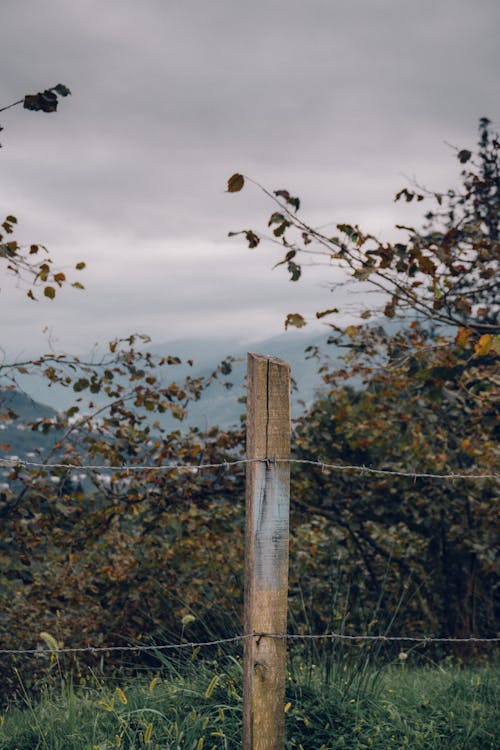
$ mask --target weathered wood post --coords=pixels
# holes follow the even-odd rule
[[[289,515],[290,477],[290,369],[288,364],[276,358],[248,353],[247,384],[247,457],[250,461],[247,465],[245,539],[245,597],[244,634],[262,633],[285,634],[287,625]],[[244,648],[243,733],[243,750],[284,750],[284,704],[286,669],[286,639],[256,635],[245,639]],[[272,459],[285,459],[284,463],[276,463]]]

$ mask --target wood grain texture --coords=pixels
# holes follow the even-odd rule
[[[269,459],[268,463],[247,463],[245,539],[245,602],[244,633],[285,633],[287,621],[290,472],[289,464],[273,464],[272,459],[288,459],[290,455],[290,368],[286,362],[266,356],[249,353],[247,376],[247,458]],[[286,661],[286,640],[256,636],[245,640],[244,668],[243,750],[282,750],[284,746],[284,704]]]

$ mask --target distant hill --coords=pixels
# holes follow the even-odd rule
[[[169,342],[148,347],[149,351],[160,356],[169,355],[178,356],[183,363],[168,370],[168,381],[181,382],[188,374],[195,378],[207,376],[224,360],[231,356],[235,361],[230,374],[220,377],[206,390],[201,399],[190,406],[187,419],[181,423],[166,414],[160,422],[166,429],[196,426],[203,430],[215,425],[225,428],[238,425],[245,410],[244,400],[245,392],[246,358],[248,351],[279,357],[291,365],[293,384],[292,400],[293,416],[298,416],[313,399],[322,382],[317,372],[319,361],[304,351],[308,347],[322,347],[334,360],[338,358],[338,349],[326,346],[327,333],[293,331],[264,340],[247,343],[232,339],[197,339]],[[45,454],[53,445],[57,436],[53,433],[47,435],[31,430],[29,424],[38,419],[53,417],[57,411],[66,408],[73,403],[75,396],[72,390],[55,386],[48,387],[47,381],[41,376],[19,376],[18,381],[24,391],[0,389],[0,454],[35,460]],[[9,413],[17,415],[16,419],[8,418]],[[94,400],[98,406],[100,399],[98,394]],[[192,367],[187,364],[188,358],[193,360]]]
[[[172,374],[178,381],[188,374],[194,377],[209,375],[228,355],[236,360],[232,366],[232,371],[227,377],[221,377],[210,386],[199,401],[191,405],[186,423],[204,429],[213,425],[224,427],[237,425],[244,410],[245,384],[247,351],[277,357],[290,363],[293,382],[292,399],[292,408],[293,416],[298,416],[313,399],[315,394],[323,386],[318,371],[318,360],[304,350],[308,347],[321,347],[337,362],[340,353],[335,347],[326,345],[327,333],[292,331],[271,338],[247,343],[236,340],[224,339],[207,340],[195,339],[156,345],[151,348],[154,353],[162,355],[169,354],[179,357],[184,362],[191,357],[194,361],[193,367],[180,366]],[[229,383],[233,387],[227,388],[223,383]]]
[[[244,395],[244,384],[246,368],[246,357],[248,351],[279,357],[291,365],[292,377],[296,385],[293,395],[294,413],[298,414],[301,409],[300,402],[310,403],[316,389],[321,388],[321,380],[317,373],[318,362],[314,358],[306,359],[305,349],[309,346],[320,346],[336,359],[339,351],[332,346],[326,346],[327,333],[309,332],[293,330],[275,337],[247,343],[234,338],[188,339],[146,346],[148,350],[159,356],[178,356],[182,361],[182,365],[169,367],[165,380],[180,382],[188,375],[195,377],[207,376],[228,356],[241,361],[235,363],[231,374],[223,379],[233,384],[232,389],[226,389],[221,382],[216,382],[208,389],[199,403],[193,404],[188,422],[203,427],[214,424],[226,427],[237,423],[244,408],[237,400]],[[25,394],[26,401],[19,400],[18,404],[25,403],[20,416],[27,419],[33,416],[45,416],[43,409],[61,410],[73,404],[75,395],[71,389],[59,387],[53,384],[49,387],[44,376],[29,376],[17,375],[16,379]],[[193,366],[186,365],[189,359],[193,360]],[[94,400],[99,403],[99,394]],[[174,423],[179,428],[179,422]]]
[[[0,389],[0,456],[15,457],[37,461],[53,446],[57,436],[53,433],[45,435],[40,432],[31,430],[30,423],[41,418],[50,418],[56,415],[56,410],[51,407],[41,404],[25,393],[15,390]],[[0,486],[9,473],[9,469],[0,469]]]

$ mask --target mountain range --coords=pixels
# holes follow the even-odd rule
[[[274,356],[287,361],[291,366],[293,383],[292,396],[292,414],[296,417],[304,410],[321,388],[322,381],[318,373],[318,359],[313,356],[318,346],[335,361],[339,355],[339,349],[326,345],[327,333],[292,330],[276,337],[250,342],[226,338],[180,340],[146,347],[152,354],[160,356],[172,355],[181,358],[181,364],[171,369],[172,381],[181,382],[188,375],[194,378],[208,376],[223,361],[231,360],[231,372],[213,382],[198,401],[190,406],[187,418],[181,423],[167,415],[161,421],[163,428],[173,428],[195,426],[203,430],[215,425],[225,428],[238,425],[244,410],[246,356],[248,351]],[[0,380],[0,454],[36,460],[52,447],[58,436],[53,433],[46,435],[30,429],[30,423],[37,419],[51,417],[74,402],[76,393],[69,389],[49,385],[44,376],[22,375],[16,379],[20,389],[9,389]],[[16,413],[17,419],[9,418],[8,413]],[[194,360],[192,366],[187,363],[188,359]],[[99,405],[99,396],[95,400]]]

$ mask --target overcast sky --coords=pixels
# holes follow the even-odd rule
[[[30,303],[14,285],[1,278],[2,333],[0,343],[10,354],[45,349],[44,327],[59,347],[82,353],[94,343],[139,330],[150,334],[156,343],[191,336],[235,336],[246,340],[264,338],[282,331],[285,313],[299,311],[307,315],[331,305],[324,271],[310,270],[302,284],[291,284],[282,270],[270,271],[278,256],[268,246],[249,251],[239,238],[227,238],[230,229],[263,228],[271,207],[254,187],[235,195],[225,193],[227,177],[239,170],[273,189],[285,187],[302,198],[304,215],[315,225],[344,221],[357,222],[374,233],[389,234],[395,222],[406,223],[408,211],[392,199],[413,175],[433,189],[445,189],[456,181],[459,165],[445,141],[460,147],[474,147],[479,116],[486,115],[499,127],[500,11],[498,0],[267,0],[105,0],[2,0],[0,11],[0,107],[60,82],[73,91],[55,114],[31,113],[18,106],[1,113],[0,194],[2,214],[14,213],[20,221],[18,240],[46,244],[62,268],[84,259],[89,267],[80,277],[87,291],[67,290],[53,302]]]

